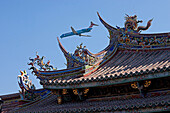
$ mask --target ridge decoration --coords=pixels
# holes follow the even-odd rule
[[[30,71],[32,69],[34,73],[35,72],[36,72],[40,70],[41,71],[42,70],[46,71],[49,70],[47,71],[57,70],[57,68],[54,68],[53,65],[50,65],[50,61],[49,59],[47,63],[44,63],[44,60],[45,56],[43,56],[40,58],[41,57],[37,54],[36,53],[36,58],[29,58],[30,62],[27,64],[32,66],[31,67],[30,69],[29,67]],[[38,67],[40,68],[37,68]]]

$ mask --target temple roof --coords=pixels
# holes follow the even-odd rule
[[[109,32],[109,37],[110,41],[107,47],[98,53],[96,54],[91,53],[86,47],[87,46],[82,47],[82,43],[78,46],[74,53],[69,53],[64,47],[58,38],[57,38],[59,46],[65,57],[67,61],[67,69],[58,70],[51,65],[49,60],[47,63],[43,63],[44,55],[41,59],[37,53],[36,58],[31,58],[28,60],[32,61],[27,65],[31,65],[32,72],[36,75],[44,89],[42,93],[40,90],[36,90],[37,93],[41,93],[39,98],[21,106],[18,106],[20,101],[16,101],[12,111],[11,109],[8,110],[8,102],[6,107],[3,107],[8,111],[11,110],[11,112],[56,112],[96,112],[109,111],[107,112],[116,111],[124,112],[126,111],[139,112],[141,109],[143,112],[156,111],[164,111],[169,110],[170,98],[170,93],[169,89],[162,89],[150,90],[146,95],[142,95],[141,90],[142,85],[138,87],[140,94],[134,93],[125,93],[122,95],[118,93],[118,95],[93,96],[82,101],[74,101],[74,98],[71,103],[65,102],[61,105],[57,104],[58,100],[61,99],[60,96],[61,90],[63,94],[67,98],[67,94],[64,94],[64,90],[73,92],[78,89],[80,91],[86,89],[91,89],[93,92],[93,88],[103,88],[100,86],[112,86],[125,85],[145,80],[145,81],[158,78],[163,78],[168,80],[170,75],[170,33],[141,34],[140,32],[149,28],[153,19],[149,20],[146,26],[137,26],[141,21],[137,20],[137,15],[125,17],[126,21],[125,23],[125,27],[121,28],[117,26],[113,27],[104,21],[98,13],[97,13],[100,21],[106,28]],[[19,97],[19,93],[11,95],[5,95],[1,98],[8,100]],[[23,83],[19,86],[23,89]],[[20,81],[22,77],[23,77],[21,71]],[[164,107],[163,110],[160,108]],[[36,68],[39,66],[41,68]]]
[[[7,100],[13,98],[20,98],[20,93],[12,93],[14,94],[1,95],[0,98],[2,98],[2,100]]]
[[[139,78],[143,75],[158,73],[168,72],[167,75],[168,77],[169,73],[168,70],[170,70],[170,50],[168,49],[164,49],[166,50],[139,51],[125,50],[118,50],[115,54],[109,61],[102,65],[95,71],[89,75],[75,78],[65,79],[63,78],[62,80],[61,78],[46,80],[42,81],[42,83],[46,89],[47,88],[50,86],[54,86],[53,85],[57,87],[57,86],[68,88],[70,88],[66,86],[68,85],[71,87],[75,86],[77,84],[83,84],[82,86],[80,85],[76,86],[79,87],[87,87],[98,86],[101,84],[95,84],[95,82],[99,82],[103,81],[114,80],[121,78],[139,77]],[[89,84],[90,82],[94,82],[94,84]],[[88,86],[84,86],[85,83]],[[110,84],[112,83],[107,83]]]
[[[59,38],[57,38],[60,48],[67,60],[67,69],[59,70],[39,70],[34,67],[32,68],[34,73],[40,79],[40,83],[44,86],[43,87],[48,89],[51,88],[55,89],[69,88],[73,88],[73,87],[77,88],[86,87],[101,86],[104,84],[100,81],[106,81],[105,85],[122,83],[125,78],[124,82],[133,82],[134,78],[137,80],[142,76],[147,76],[141,79],[149,79],[167,76],[169,76],[170,62],[170,33],[141,34],[140,31],[143,30],[147,30],[151,25],[152,19],[147,22],[147,27],[137,26],[140,21],[137,21],[136,16],[130,16],[126,17],[125,27],[123,28],[117,27],[113,27],[104,21],[98,13],[99,19],[104,26],[108,29],[110,42],[107,47],[100,52],[96,54],[91,53],[91,52],[80,44],[75,51],[74,54],[68,52],[60,42]],[[163,73],[162,75],[157,76],[158,73]]]
[[[142,97],[138,94],[129,95],[112,97],[100,98],[89,99],[85,101],[81,102],[64,103],[61,105],[60,105],[56,103],[57,99],[57,95],[51,95],[45,99],[39,101],[33,104],[22,108],[17,110],[13,110],[12,112],[43,112],[41,111],[48,112],[97,112],[116,111],[120,111],[124,110],[133,111],[134,107],[136,109],[145,110],[145,112],[149,112],[151,110],[153,113],[153,106],[155,111],[162,111],[162,109],[158,107],[163,106],[165,106],[170,104],[170,92],[168,91],[164,91],[162,92],[154,92],[148,93],[149,96],[144,98]],[[165,111],[169,109],[165,107]]]

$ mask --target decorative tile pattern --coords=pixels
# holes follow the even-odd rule
[[[130,51],[118,50],[116,54],[112,57],[113,58],[100,67],[94,72],[93,73],[86,77],[71,78],[66,80],[64,79],[56,79],[52,80],[54,84],[56,84],[58,85],[62,83],[66,85],[72,84],[76,84],[80,81],[82,82],[80,83],[87,82],[100,81],[108,79],[114,79],[133,76],[143,75],[151,73],[156,73],[168,71],[170,68],[170,50],[168,49],[165,50],[141,51]],[[47,81],[43,81],[43,83],[48,83],[48,79]]]

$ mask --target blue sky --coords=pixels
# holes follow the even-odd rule
[[[87,34],[93,36],[89,38],[74,36],[63,39],[59,39],[68,52],[72,52],[77,48],[75,47],[82,42],[92,53],[96,53],[103,49],[108,45],[109,41],[107,37],[108,33],[106,29],[100,22],[97,16],[97,10],[105,21],[113,26],[119,25],[117,26],[124,27],[124,19],[125,13],[131,15],[138,14],[138,19],[144,21],[140,25],[145,26],[149,19],[154,18],[152,25],[149,30],[142,33],[165,32],[170,32],[170,6],[169,8],[170,0],[157,1],[159,0],[111,0],[78,0],[0,0],[0,57],[1,61],[0,70],[0,95],[8,94],[18,92],[19,89],[17,81],[17,77],[20,73],[20,70],[26,70],[30,76],[30,78],[38,89],[42,87],[39,82],[33,74],[28,70],[29,66],[27,64],[29,57],[35,57],[37,51],[40,56],[46,56],[46,61],[50,59],[52,64],[59,69],[63,69],[67,67],[63,64],[67,62],[66,61],[58,45],[56,38],[58,35],[58,37],[63,33],[71,31],[70,27],[72,26],[77,29],[88,27],[91,21],[100,25]]]

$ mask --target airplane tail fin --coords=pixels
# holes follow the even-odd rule
[[[72,26],[71,25],[71,29],[74,34],[78,34]]]
[[[88,27],[91,28],[94,26],[100,26],[96,24],[94,24],[91,20],[91,25]]]

